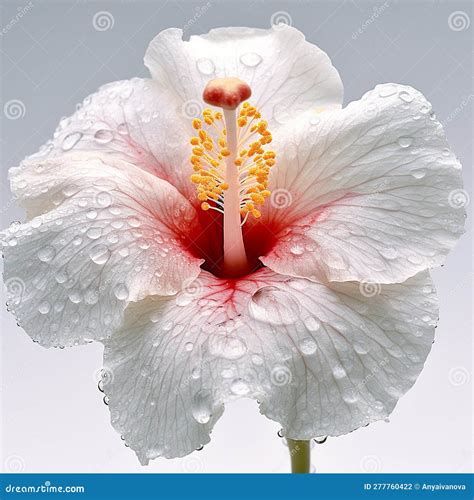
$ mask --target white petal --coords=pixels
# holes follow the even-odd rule
[[[188,280],[198,276],[202,261],[189,253],[184,237],[193,232],[194,208],[169,184],[124,162],[87,158],[80,155],[23,165],[11,171],[13,189],[31,214],[38,215],[27,223],[13,226],[3,233],[5,262],[4,269],[8,303],[22,326],[33,339],[46,346],[75,344],[94,339],[107,338],[121,322],[123,311],[128,303],[152,294],[174,294]]]
[[[76,151],[95,153],[104,153],[114,158],[127,161],[146,171],[170,182],[186,197],[194,194],[194,189],[188,178],[192,171],[188,159],[191,150],[189,139],[193,134],[190,112],[177,103],[173,95],[162,89],[152,79],[135,79],[115,82],[103,86],[95,93],[85,98],[82,104],[71,117],[62,119],[52,139],[33,158],[52,157]]]
[[[272,251],[261,260],[277,272],[309,278],[325,275],[328,279],[338,281],[353,280],[383,283],[400,282],[422,270],[442,264],[463,231],[465,212],[456,202],[455,193],[463,192],[460,164],[449,148],[441,126],[430,112],[431,107],[422,94],[410,87],[388,84],[379,86],[342,110],[303,117],[279,132],[276,146],[279,162],[272,173],[271,184],[277,203],[270,204],[266,216],[280,236]],[[281,205],[287,208],[278,209],[277,195],[281,197]]]
[[[104,360],[108,382],[103,387],[109,399],[112,423],[143,462],[161,455],[167,457],[183,456],[209,441],[209,432],[222,413],[224,402],[244,396],[259,399],[263,413],[282,424],[288,437],[306,440],[314,436],[342,434],[388,415],[401,395],[411,387],[421,370],[432,343],[437,312],[437,300],[428,273],[420,274],[403,284],[368,287],[355,283],[325,284],[277,275],[265,268],[249,277],[232,283],[203,272],[190,287],[175,297],[151,298],[131,306],[127,311],[124,327],[106,343]]]
[[[321,107],[328,109],[339,108],[342,104],[343,86],[338,74],[327,55],[313,44],[306,42],[303,34],[294,28],[288,26],[283,29],[276,27],[268,30],[249,28],[220,28],[211,30],[207,35],[191,36],[189,41],[182,41],[182,29],[168,29],[158,34],[150,44],[145,57],[145,62],[155,80],[166,89],[173,90],[180,101],[184,103],[202,102],[202,91],[210,79],[221,77],[237,77],[247,82],[252,88],[251,102],[256,105],[264,118],[273,122],[272,127],[285,122],[301,111]]]

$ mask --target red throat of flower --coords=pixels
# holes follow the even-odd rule
[[[270,169],[275,163],[275,153],[264,147],[272,141],[272,136],[258,110],[245,101],[251,96],[251,90],[248,84],[236,78],[220,78],[209,81],[203,93],[203,100],[208,104],[221,108],[222,111],[214,111],[208,108],[203,110],[203,119],[195,119],[192,124],[198,136],[191,137],[192,155],[190,159],[194,172],[190,179],[196,186],[198,198],[203,210],[215,210],[223,214],[223,272],[228,277],[238,277],[248,273],[250,268],[244,243],[242,228],[249,216],[259,218],[261,214],[259,208],[271,194],[267,188]]]

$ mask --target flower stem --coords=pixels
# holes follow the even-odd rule
[[[310,469],[310,441],[300,440],[293,440],[287,438],[288,448],[289,448],[291,461],[292,473],[309,473]]]

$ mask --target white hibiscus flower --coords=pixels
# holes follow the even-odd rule
[[[424,96],[411,86],[382,84],[342,109],[343,84],[327,56],[294,28],[278,29],[222,28],[183,42],[180,29],[165,30],[152,41],[144,58],[153,78],[114,82],[89,97],[72,117],[62,121],[51,142],[9,172],[14,195],[27,211],[27,221],[4,232],[5,279],[22,280],[20,300],[13,286],[7,299],[22,328],[43,346],[71,346],[95,340],[105,344],[103,389],[108,399],[112,423],[144,464],[155,457],[182,457],[205,444],[227,401],[242,397],[258,398],[262,414],[281,423],[287,438],[304,442],[316,436],[337,436],[386,417],[418,377],[432,344],[439,304],[427,269],[440,265],[463,231],[465,212],[449,203],[449,193],[462,187],[461,168]]]

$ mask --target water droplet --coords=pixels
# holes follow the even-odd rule
[[[141,224],[140,220],[136,217],[135,217],[132,216],[127,218],[127,223],[132,227],[136,228],[140,226]]]
[[[105,264],[108,260],[110,256],[110,253],[108,249],[105,245],[97,245],[90,250],[89,255],[89,256],[93,262],[99,265],[101,265]]]
[[[304,323],[305,325],[308,330],[314,332],[316,331],[320,328],[320,324],[318,320],[317,321],[314,317],[310,317],[306,319],[305,318]]]
[[[41,314],[46,314],[50,311],[51,307],[51,306],[48,301],[44,301],[39,305],[38,310]]]
[[[258,321],[262,321],[266,323],[277,325],[293,324],[298,318],[300,314],[300,308],[298,303],[288,294],[276,287],[272,286],[264,286],[253,294],[249,305],[249,313]]]
[[[104,396],[103,401],[104,404],[108,406],[110,401],[108,396]]]
[[[277,433],[278,437],[282,438],[284,437],[284,433],[283,429],[280,429]]]
[[[254,67],[258,65],[262,62],[262,57],[258,54],[254,52],[250,52],[243,54],[240,56],[240,60],[243,65],[250,67]]]
[[[243,340],[234,336],[227,336],[215,334],[208,339],[210,353],[218,357],[221,357],[232,360],[241,358],[247,351],[247,346]]]
[[[254,354],[251,359],[253,364],[257,365],[258,366],[262,365],[264,362],[263,358],[261,356]]]
[[[198,423],[205,424],[209,421],[212,415],[212,411],[209,398],[208,396],[200,392],[201,393],[197,393],[194,399],[192,407],[192,414],[194,418]]]
[[[63,139],[62,146],[63,151],[68,151],[72,149],[79,142],[83,135],[81,132],[74,132],[69,134]]]
[[[411,174],[414,178],[419,179],[423,178],[426,175],[426,171],[423,169],[418,169],[413,171],[412,170]]]
[[[69,292],[68,297],[71,302],[77,304],[81,302],[82,300],[82,296],[80,292],[76,290],[73,290]]]
[[[305,338],[299,343],[299,347],[302,353],[306,355],[310,355],[314,354],[317,350],[317,344],[312,338],[308,337],[306,338]]]
[[[112,140],[114,136],[112,131],[104,129],[99,129],[94,135],[94,139],[100,144],[106,144],[112,141]]]
[[[38,251],[37,255],[39,259],[43,262],[49,262],[55,257],[56,253],[55,249],[51,246],[45,246]]]
[[[333,367],[333,374],[336,379],[341,379],[345,377],[346,377],[347,374],[344,368],[340,365],[337,365]]]
[[[401,137],[398,139],[398,143],[400,147],[405,148],[409,147],[413,142],[413,139],[410,137]]]
[[[102,233],[102,229],[98,227],[93,227],[89,229],[88,229],[86,233],[86,234],[90,239],[94,240],[100,238]]]
[[[111,194],[105,191],[102,191],[97,194],[96,199],[98,205],[103,208],[106,208],[110,206],[112,202],[112,199]]]
[[[127,135],[128,133],[128,127],[126,123],[121,123],[117,126],[117,130],[119,134],[123,135]]]
[[[231,387],[231,391],[236,395],[242,396],[248,394],[249,390],[250,390],[247,384],[244,380],[240,379],[237,379],[232,382]]]
[[[97,218],[97,210],[91,209],[86,212],[86,217],[91,220],[95,220],[93,219]]]
[[[213,61],[207,58],[201,58],[197,60],[196,64],[199,72],[204,75],[209,75],[215,72],[215,66],[213,62]]]
[[[194,344],[191,342],[187,342],[184,347],[185,347],[185,350],[189,352],[193,350]]]
[[[314,438],[314,442],[317,444],[324,444],[327,440],[327,436],[322,436]]]
[[[411,93],[405,90],[401,90],[398,95],[401,100],[405,102],[409,103],[413,101],[414,97]]]
[[[127,287],[124,283],[118,283],[114,288],[114,294],[119,301],[127,300],[129,296],[129,291]]]
[[[293,255],[297,255],[298,256],[303,254],[304,252],[304,247],[301,245],[297,243],[295,243],[290,246],[290,251]]]

